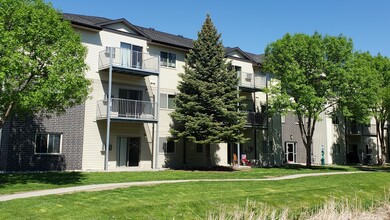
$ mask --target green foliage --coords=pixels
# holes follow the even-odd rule
[[[287,208],[297,215],[304,210],[313,210],[330,199],[346,199],[350,200],[359,199],[364,205],[371,206],[379,199],[386,197],[390,186],[388,172],[373,172],[367,173],[300,178],[283,181],[249,181],[233,182],[229,181],[223,182],[203,182],[168,184],[139,187],[133,187],[97,192],[87,192],[71,194],[47,196],[14,200],[0,203],[0,219],[127,219],[206,219],[209,213],[217,211],[222,206],[232,207],[236,205],[243,206],[249,200],[257,202],[279,210]],[[154,172],[154,176],[159,176],[162,172]],[[228,174],[219,172],[218,176]]]
[[[343,96],[343,87],[348,83],[344,80],[349,76],[348,68],[348,64],[352,56],[353,47],[352,40],[341,36],[336,37],[332,36],[323,36],[316,32],[312,35],[298,34],[293,35],[287,34],[282,38],[268,45],[265,51],[265,57],[264,70],[273,74],[278,81],[269,89],[270,97],[269,102],[272,111],[284,114],[291,112],[298,116],[299,126],[301,133],[307,152],[307,165],[310,166],[311,162],[311,144],[316,122],[320,119],[320,114],[336,105]]]
[[[194,42],[194,46],[186,58],[185,73],[180,75],[182,80],[178,86],[179,93],[176,97],[175,102],[176,106],[175,110],[171,115],[174,121],[171,131],[173,139],[181,141],[188,141],[196,143],[206,144],[224,142],[241,142],[245,140],[242,132],[245,122],[244,114],[237,112],[237,104],[242,100],[238,95],[237,85],[238,83],[236,72],[227,70],[229,64],[224,57],[224,49],[220,37],[209,16],[207,16],[206,20],[198,34],[198,39]]]
[[[80,38],[73,30],[68,22],[63,20],[60,13],[41,0],[0,0],[0,89],[1,93],[0,100],[0,127],[7,118],[14,112],[21,112],[34,113],[42,111],[49,112],[63,112],[69,107],[82,103],[88,95],[90,82],[85,79],[84,73],[87,67],[84,61],[86,54],[86,48],[81,45]]]
[[[346,93],[353,98],[346,98],[342,100],[343,111],[345,115],[359,122],[366,124],[370,122],[370,118],[374,116],[376,123],[376,130],[379,141],[379,145],[382,153],[382,157],[380,161],[384,164],[386,160],[385,139],[385,123],[390,120],[390,59],[379,55],[373,57],[368,52],[362,53],[359,52],[355,53],[354,58],[351,63],[351,73],[348,85],[345,86]]]

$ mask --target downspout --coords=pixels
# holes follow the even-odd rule
[[[111,105],[112,101],[111,95],[112,91],[112,66],[113,52],[114,48],[112,47],[110,47],[110,51],[109,72],[109,77],[108,90],[107,109],[107,127],[106,136],[105,155],[105,161],[104,170],[107,171],[108,171],[108,163],[109,155],[110,135],[111,111],[112,103]]]

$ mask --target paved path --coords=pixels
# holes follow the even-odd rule
[[[195,182],[227,182],[254,181],[272,181],[294,179],[305,177],[321,176],[334,175],[362,173],[366,171],[356,171],[352,172],[337,172],[319,173],[297,174],[277,177],[257,179],[201,179],[179,180],[165,180],[157,181],[135,182],[114,183],[104,184],[98,184],[79,186],[62,188],[43,190],[24,192],[14,194],[6,195],[0,195],[0,201],[7,201],[17,199],[49,195],[62,194],[91,191],[100,191],[121,188],[125,188],[135,186],[146,186],[164,184],[180,183]]]

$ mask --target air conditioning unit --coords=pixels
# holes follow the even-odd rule
[[[106,46],[105,52],[106,56],[110,57],[108,56],[110,56],[110,48],[112,47]],[[115,48],[112,48],[112,54],[113,52],[112,57],[115,58]]]
[[[251,73],[246,73],[246,75],[245,79],[247,80],[251,80],[253,76],[253,74]]]

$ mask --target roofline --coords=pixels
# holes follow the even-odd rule
[[[128,27],[132,29],[136,32],[144,37],[149,38],[149,36],[143,32],[143,31],[139,29],[134,25],[130,23],[130,22],[123,18],[118,19],[105,22],[99,23],[97,24],[103,27],[111,24],[120,23],[120,22],[123,23]]]
[[[98,31],[102,30],[102,28],[98,26],[87,24],[81,22],[73,21],[66,19],[65,20],[69,21],[72,25],[80,27],[85,27],[89,29],[91,29],[98,30]]]
[[[147,42],[150,44],[161,46],[168,47],[174,47],[176,49],[181,50],[187,52],[191,49],[193,48],[190,48],[182,46],[175,45],[162,42],[154,41],[151,40]]]
[[[147,41],[151,41],[150,40],[148,36],[138,35],[137,35],[130,33],[116,30],[111,28],[103,27],[102,30],[103,30],[114,33],[123,35],[128,36],[129,36],[140,39],[146,39]]]

